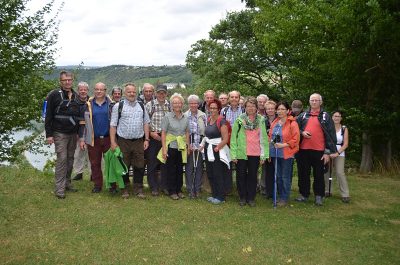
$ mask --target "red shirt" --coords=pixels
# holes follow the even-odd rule
[[[259,156],[261,155],[260,138],[260,128],[258,128],[254,130],[245,130],[246,134],[246,142],[247,140],[246,147],[246,152],[247,156]]]
[[[311,133],[311,138],[307,138],[303,137],[303,141],[302,139],[300,146],[300,149],[304,149],[320,151],[324,151],[325,149],[325,139],[324,134],[322,128],[318,119],[319,111],[317,112],[310,112],[310,117],[308,121],[304,130],[305,131],[307,131]]]

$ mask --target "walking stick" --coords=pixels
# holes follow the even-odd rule
[[[277,206],[277,157],[278,151],[276,147],[275,149],[275,154],[276,152],[275,161],[274,178],[274,187],[273,202],[273,206],[275,210]]]
[[[195,183],[197,170],[199,155],[200,155],[200,151],[196,149],[193,152],[193,162],[194,168],[192,174],[193,175],[192,180],[192,191],[191,191],[194,196],[195,192]],[[196,155],[197,152],[197,157]]]
[[[332,196],[331,187],[332,189],[332,173],[333,161],[334,160],[330,159],[329,164],[329,186],[328,195],[329,197]]]

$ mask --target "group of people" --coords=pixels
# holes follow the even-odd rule
[[[76,172],[75,180],[82,179],[84,160],[87,153],[91,171],[91,180],[94,185],[92,193],[100,193],[105,185],[113,195],[120,190],[124,199],[132,195],[142,198],[146,197],[143,187],[145,172],[152,197],[164,192],[174,201],[187,197],[198,198],[202,188],[204,163],[212,194],[206,200],[213,204],[224,203],[227,195],[233,192],[233,172],[236,172],[236,183],[240,206],[254,206],[257,189],[268,198],[273,198],[276,205],[282,207],[288,204],[292,183],[294,161],[297,160],[299,196],[295,201],[306,202],[310,198],[311,168],[314,176],[313,191],[315,198],[314,203],[319,206],[323,205],[323,198],[332,194],[331,171],[335,169],[343,202],[350,202],[350,196],[344,169],[345,151],[348,145],[348,129],[341,124],[342,112],[336,111],[331,115],[322,109],[322,98],[320,94],[312,94],[309,100],[310,108],[303,111],[302,101],[294,100],[291,105],[283,101],[277,102],[270,100],[266,94],[243,98],[238,90],[220,94],[218,98],[213,90],[207,90],[202,100],[196,95],[190,95],[187,99],[188,110],[184,111],[185,99],[177,92],[167,99],[167,86],[144,84],[140,97],[134,83],[126,83],[123,88],[114,87],[110,98],[105,84],[100,82],[95,85],[92,97],[88,97],[88,83],[79,82],[77,92],[73,90],[73,73],[62,71],[60,75],[60,87],[50,92],[47,98],[45,122],[46,139],[49,144],[54,143],[57,156],[55,172],[55,196],[64,200],[66,192],[75,192],[71,179],[73,168]],[[133,171],[133,189],[130,189],[130,167]],[[187,194],[183,190],[184,174]],[[325,170],[326,165],[331,165],[330,170]]]

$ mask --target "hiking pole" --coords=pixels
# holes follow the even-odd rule
[[[329,197],[332,196],[331,187],[332,189],[332,173],[333,161],[334,160],[330,159],[329,164],[329,184],[328,188],[329,186],[328,195]]]
[[[275,159],[275,163],[274,167],[275,165],[274,174],[274,187],[273,202],[273,206],[275,210],[277,206],[277,159],[278,151],[276,147],[275,149],[275,155],[276,153]]]
[[[193,164],[194,166],[193,171],[192,175],[193,173],[192,182],[192,190],[193,196],[195,193],[195,183],[197,170],[199,155],[200,155],[200,151],[196,149],[193,152]],[[197,157],[196,155],[197,152]]]

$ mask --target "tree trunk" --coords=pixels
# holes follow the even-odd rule
[[[390,138],[387,143],[384,155],[385,159],[385,166],[387,170],[390,170],[392,167],[392,141]]]
[[[362,135],[362,156],[360,168],[360,172],[363,173],[367,173],[371,172],[373,164],[372,163],[372,154],[371,137],[367,132],[363,132]]]

